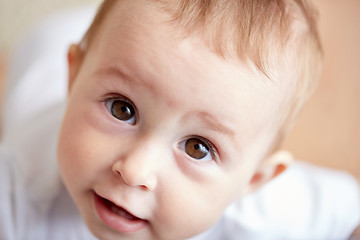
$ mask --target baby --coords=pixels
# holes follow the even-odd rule
[[[180,0],[176,1],[148,0],[104,0],[91,26],[79,44],[71,46],[68,53],[69,71],[68,99],[57,144],[57,157],[61,176],[66,188],[90,231],[99,239],[195,239],[210,239],[210,235],[201,235],[218,225],[227,207],[255,191],[287,169],[292,161],[291,156],[278,150],[282,141],[303,103],[312,91],[320,74],[322,55],[312,8],[307,1],[282,1],[226,0],[220,1]],[[70,222],[81,222],[74,216],[63,218]],[[226,236],[211,234],[212,239],[225,239]],[[245,232],[243,236],[233,235],[231,239],[241,239],[247,236]],[[46,216],[58,216],[59,211],[52,211]],[[278,239],[285,236],[269,235],[269,238]]]

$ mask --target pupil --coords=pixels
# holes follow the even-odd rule
[[[199,145],[200,144],[195,144],[197,145],[194,145],[195,150],[198,150],[200,148]]]
[[[127,112],[129,109],[127,107],[123,106],[122,108],[121,106],[121,111],[123,112]]]

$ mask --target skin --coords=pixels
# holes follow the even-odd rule
[[[252,191],[265,183],[288,166],[288,161],[267,156],[267,151],[277,131],[274,121],[287,97],[285,89],[286,85],[280,76],[278,81],[269,81],[237,60],[224,60],[208,49],[200,37],[178,37],[176,29],[168,23],[167,16],[144,1],[128,1],[114,7],[107,17],[97,37],[84,58],[76,45],[71,47],[69,53],[69,65],[70,69],[68,105],[60,134],[58,148],[58,159],[61,173],[65,184],[90,230],[100,239],[184,239],[200,233],[212,226],[221,216],[225,208],[236,198]],[[94,192],[126,209],[134,215],[147,221],[146,227],[131,233],[123,233],[114,229],[99,218],[94,206]],[[134,109],[133,123],[117,119],[111,112],[111,104],[114,99],[128,102]],[[204,159],[196,160],[184,145],[192,137],[209,148],[209,152]]]

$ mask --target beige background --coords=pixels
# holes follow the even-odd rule
[[[100,3],[102,0],[0,0],[0,52],[9,54],[14,43],[27,31],[34,25],[44,19],[48,15],[55,11],[66,9],[75,6],[80,6],[86,4],[93,4]]]
[[[360,180],[360,0],[319,0],[315,2],[318,6],[320,16],[319,23],[320,33],[325,51],[323,76],[316,92],[305,107],[298,120],[294,130],[285,144],[285,147],[293,152],[297,158],[308,160],[312,162],[331,167],[345,169],[357,176]]]
[[[323,77],[315,94],[302,112],[292,132],[283,147],[291,150],[297,158],[302,159],[318,164],[349,171],[360,179],[360,37],[360,0],[315,0],[316,5],[318,5],[320,16],[319,22],[320,32],[325,52]],[[71,6],[87,3],[97,3],[101,0],[0,0],[0,91],[1,89],[1,82],[8,57],[15,42],[34,24],[40,21],[45,16],[56,10],[65,9]]]

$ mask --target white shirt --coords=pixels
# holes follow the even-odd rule
[[[56,148],[57,134],[60,123],[62,117],[63,107],[59,105],[53,107],[32,119],[28,120],[26,124],[16,130],[13,137],[8,137],[0,146],[0,239],[5,240],[20,240],[24,239],[35,240],[86,239],[95,239],[86,228],[75,207],[68,195],[61,182],[56,163]]]
[[[26,42],[20,45],[13,61],[6,98],[3,131],[3,140],[0,146],[0,240],[66,240],[95,239],[86,227],[60,179],[56,162],[56,146],[58,131],[64,110],[66,90],[66,48],[71,41],[80,39],[94,12],[92,8],[76,10],[59,15],[47,21],[35,31]],[[196,240],[259,239],[346,239],[360,222],[360,205],[359,188],[355,180],[349,174],[315,167],[298,161],[288,170],[259,191],[230,205],[216,225],[204,233],[192,238]]]

